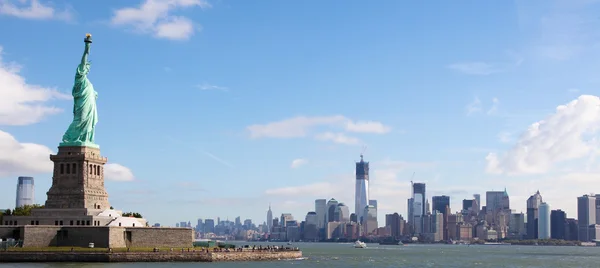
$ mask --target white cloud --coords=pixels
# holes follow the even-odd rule
[[[548,172],[555,165],[570,160],[579,159],[594,154],[598,148],[597,134],[600,124],[600,97],[588,95],[583,95],[565,105],[558,106],[555,113],[543,120],[532,124],[520,137],[512,149],[500,156],[495,153],[489,153],[487,157],[487,171],[491,173],[502,173],[511,175],[522,174],[536,174]]]
[[[45,5],[38,0],[20,0],[16,1],[6,0],[0,0],[0,14],[25,19],[32,19],[45,20],[49,19],[66,20],[71,20],[72,16],[71,12],[67,9],[59,11],[49,5]]]
[[[379,122],[373,122],[375,121],[367,122],[356,122],[348,121],[346,126],[346,130],[352,132],[370,133],[383,134],[387,133],[390,131],[390,127],[386,126]]]
[[[11,134],[0,130],[0,177],[11,176],[19,176],[31,174],[35,174],[52,172],[53,166],[52,162],[49,159],[49,155],[53,152],[47,147],[42,145],[31,143],[21,143],[14,138]]]
[[[201,84],[196,86],[201,90],[213,90],[228,91],[228,89],[229,88],[215,85],[212,85],[207,83],[203,83]]]
[[[297,168],[298,168],[308,163],[308,160],[300,158],[298,159],[294,159],[292,162],[290,167],[294,169]]]
[[[252,125],[247,127],[251,138],[297,138],[309,136],[313,130],[319,127],[326,127],[342,129],[351,132],[382,134],[389,132],[391,128],[379,122],[355,122],[341,115],[336,115],[332,116],[321,116],[313,117],[299,116],[279,121],[268,123],[263,125],[259,124]],[[332,139],[333,135],[329,134],[321,134],[317,138],[324,139]]]
[[[358,144],[360,141],[358,138],[350,137],[342,133],[324,132],[326,133],[316,134],[315,139],[323,141],[331,141],[335,143],[341,144],[354,145]]]
[[[119,181],[131,181],[135,180],[135,177],[132,171],[128,168],[119,164],[113,163],[109,163],[104,165],[104,176],[106,180]]]
[[[199,28],[189,18],[181,16],[175,16],[171,14],[174,10],[187,8],[198,7],[204,9],[212,7],[207,1],[203,0],[145,0],[139,7],[135,8],[130,7],[121,9],[115,11],[111,21],[113,25],[128,26],[134,27],[138,32],[151,34],[158,38],[162,38],[174,40],[185,40],[190,38]]]
[[[490,64],[483,62],[465,62],[461,63],[457,63],[449,65],[448,68],[457,71],[461,72],[465,74],[474,75],[489,75],[495,73],[500,72],[501,70]]]
[[[67,99],[72,97],[61,93],[53,89],[47,88],[37,85],[28,84],[25,79],[19,74],[21,67],[14,63],[4,63],[2,57],[2,47],[0,47],[0,125],[26,125],[39,122],[47,116],[61,112],[61,109],[45,104],[54,99]]]

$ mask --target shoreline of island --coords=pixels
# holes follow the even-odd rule
[[[0,251],[0,263],[18,263],[51,262],[159,262],[208,262],[263,261],[292,260],[299,260],[303,258],[302,253],[299,249],[285,249],[268,251],[266,250],[260,251],[258,250],[218,251],[186,249],[172,250],[146,251],[141,252],[134,249],[129,251],[117,252],[112,250],[98,251]]]

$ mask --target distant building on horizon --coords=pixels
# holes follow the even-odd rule
[[[529,197],[527,201],[527,212],[526,210],[527,216],[527,239],[537,239],[538,235],[538,224],[539,206],[543,201],[541,194],[540,194],[539,189],[535,194]]]
[[[325,199],[316,199],[315,202],[315,212],[317,216],[317,222],[318,220],[317,228],[320,230],[326,227],[326,223],[327,205],[327,200]]]
[[[587,242],[592,240],[594,236],[590,233],[590,225],[596,224],[596,197],[592,195],[582,195],[584,196],[578,197],[577,208],[578,213],[577,217],[578,223],[578,235],[579,241]]]
[[[271,208],[271,204],[269,202],[269,208],[267,212],[267,223],[266,221],[268,231],[266,232],[270,233],[272,229],[273,217],[273,216]]]
[[[568,225],[566,214],[565,212],[559,209],[557,210],[552,210],[550,215],[551,237],[553,239],[561,239],[565,240],[569,238],[567,236],[566,234],[569,226]]]
[[[362,153],[360,156],[361,160],[356,163],[356,175],[355,198],[355,213],[360,224],[366,220],[365,213],[366,209],[369,205],[369,162],[364,162]]]
[[[549,204],[542,202],[539,207],[538,222],[538,239],[550,239],[551,237],[551,212]]]
[[[419,234],[425,231],[423,217],[426,215],[428,202],[426,198],[426,183],[413,183],[412,186],[413,193],[412,196],[412,219],[409,219],[412,223],[413,228],[415,233]]]
[[[34,188],[34,177],[25,177],[21,176],[23,177],[18,177],[18,181],[16,193],[16,203],[15,208],[22,207],[26,205],[33,205],[35,202],[34,193],[35,195]]]

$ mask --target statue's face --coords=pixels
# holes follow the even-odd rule
[[[86,73],[90,71],[91,65],[89,62],[84,65],[84,69],[86,72]]]

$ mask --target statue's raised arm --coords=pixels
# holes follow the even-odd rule
[[[87,33],[89,34],[86,34],[86,38],[84,39],[85,45],[85,47],[81,62],[82,65],[84,65],[88,62],[87,59],[89,54],[91,43],[92,43],[91,34]]]

